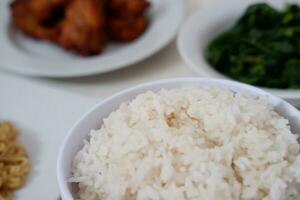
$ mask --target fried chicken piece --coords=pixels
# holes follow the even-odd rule
[[[150,4],[148,1],[144,0],[108,0],[107,3],[108,13],[110,16],[117,17],[121,17],[126,18],[135,16],[139,16],[143,15],[149,6]]]
[[[125,42],[129,42],[134,40],[138,38],[146,29],[148,25],[147,17],[145,17],[145,13],[150,4],[145,0],[108,0],[107,4],[108,10],[108,32],[111,39],[117,41]]]
[[[105,40],[105,27],[106,22],[104,12],[104,8],[103,1],[97,0],[73,0],[66,9],[65,14],[65,18],[61,24],[60,37],[59,35],[58,43],[67,49],[75,51],[80,54],[85,56],[92,55],[100,53],[104,46]]]
[[[24,33],[28,35],[37,39],[44,39],[52,41],[55,41],[59,30],[56,28],[54,28],[55,24],[63,17],[63,10],[69,0],[16,0],[11,3],[12,19],[14,25]]]
[[[109,35],[112,40],[123,42],[127,42],[132,41],[138,38],[146,29],[148,25],[148,23],[146,17],[142,16],[137,17],[125,19],[119,18],[109,18],[108,21],[108,29]]]
[[[48,40],[58,44],[66,49],[71,50],[85,56],[99,54],[103,49],[107,36],[113,40],[126,42],[131,41],[139,37],[146,29],[148,25],[148,21],[144,14],[149,6],[149,3],[145,0],[16,0],[11,4],[12,16],[12,20],[15,26],[28,35],[35,38]]]

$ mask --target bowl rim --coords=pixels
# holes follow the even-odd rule
[[[195,31],[190,30],[193,28],[198,29],[201,25],[201,23],[194,23],[203,15],[203,11],[206,10],[206,11],[211,10],[216,6],[216,2],[210,2],[205,5],[197,10],[186,19],[179,32],[176,42],[179,53],[182,58],[189,68],[201,76],[215,78],[219,78],[229,80],[238,81],[219,72],[212,66],[207,62],[203,53],[204,53],[206,47],[203,48],[199,45],[201,55],[199,55],[200,61],[201,62],[197,63],[191,58],[189,54],[190,50],[190,46],[186,43],[186,39],[192,35],[195,40],[194,44],[197,44],[197,37],[203,38],[202,34],[196,35]],[[270,88],[258,86],[254,86],[262,89],[275,95],[279,96],[288,100],[300,100],[300,89],[286,89]],[[253,3],[262,2],[258,0],[246,0],[242,2],[236,0],[232,2],[241,7],[249,5]],[[267,2],[272,5],[272,1],[263,0],[263,2]],[[208,26],[212,28],[215,24],[213,23]],[[226,9],[225,10],[226,13],[229,13],[230,10]],[[209,31],[206,27],[205,31]],[[212,14],[215,12],[209,12]],[[220,19],[219,22],[223,22]],[[299,0],[295,2],[300,2]],[[239,19],[237,17],[235,20]],[[215,35],[219,35],[221,33]]]
[[[283,99],[259,88],[254,86],[239,82],[230,80],[210,78],[194,77],[184,77],[180,78],[164,79],[149,82],[137,85],[126,89],[116,93],[100,101],[93,106],[78,119],[69,130],[65,136],[60,146],[57,159],[56,168],[56,172],[59,189],[62,199],[73,199],[72,194],[67,185],[67,182],[64,177],[63,169],[64,163],[63,159],[64,153],[67,148],[66,143],[71,140],[74,136],[74,132],[87,117],[98,110],[102,106],[111,101],[129,93],[136,92],[140,90],[153,90],[148,87],[157,86],[162,89],[168,85],[172,87],[169,88],[178,88],[186,86],[217,86],[225,88],[233,91],[237,90],[246,92],[251,94],[255,96],[266,96],[269,98],[269,102],[275,107],[276,106],[272,104],[283,104],[284,108],[284,111],[288,111],[289,113],[293,113],[300,122],[300,112],[293,106],[289,103]],[[181,84],[181,86],[173,86],[177,84]],[[86,133],[87,136],[90,133]]]

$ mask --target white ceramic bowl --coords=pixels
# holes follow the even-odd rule
[[[215,85],[229,89],[237,92],[242,91],[250,93],[257,96],[265,95],[269,97],[270,104],[273,105],[278,113],[290,120],[293,133],[299,132],[300,128],[300,112],[295,108],[283,100],[264,91],[255,87],[233,81],[202,78],[179,78],[177,79],[163,80],[144,84],[128,89],[117,94],[102,101],[95,106],[76,122],[67,135],[61,146],[58,157],[57,168],[57,176],[61,195],[63,200],[71,200],[76,192],[76,188],[71,185],[68,181],[71,175],[71,163],[76,154],[83,146],[83,141],[88,138],[89,130],[100,128],[103,118],[107,117],[111,112],[117,109],[122,102],[131,100],[139,94],[150,90],[157,91],[163,88],[167,89],[178,88],[185,86],[192,86]]]
[[[277,8],[281,9],[289,2],[300,3],[300,0],[230,0],[228,1],[213,1],[210,3],[203,4],[199,10],[189,17],[182,27],[177,39],[177,43],[180,54],[186,63],[200,76],[217,78],[228,79],[229,78],[218,72],[206,62],[204,55],[206,47],[210,41],[225,30],[231,27],[244,12],[247,7],[251,4],[264,1]],[[267,91],[273,94],[284,98],[295,105],[300,105],[300,90],[294,90],[272,89],[267,88]]]

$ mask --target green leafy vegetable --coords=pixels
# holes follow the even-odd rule
[[[209,63],[222,73],[234,79],[254,85],[275,88],[300,88],[300,6],[293,4],[287,6],[285,10],[281,12],[264,3],[259,3],[249,7],[244,14],[231,29],[221,34],[209,44],[207,48],[206,57]]]

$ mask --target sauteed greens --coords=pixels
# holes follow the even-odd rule
[[[300,88],[300,7],[295,4],[288,5],[284,11],[279,11],[264,3],[259,3],[250,6],[243,15],[231,29],[221,34],[208,45],[206,55],[207,61],[220,72],[234,79],[247,83],[260,86],[275,88]]]

